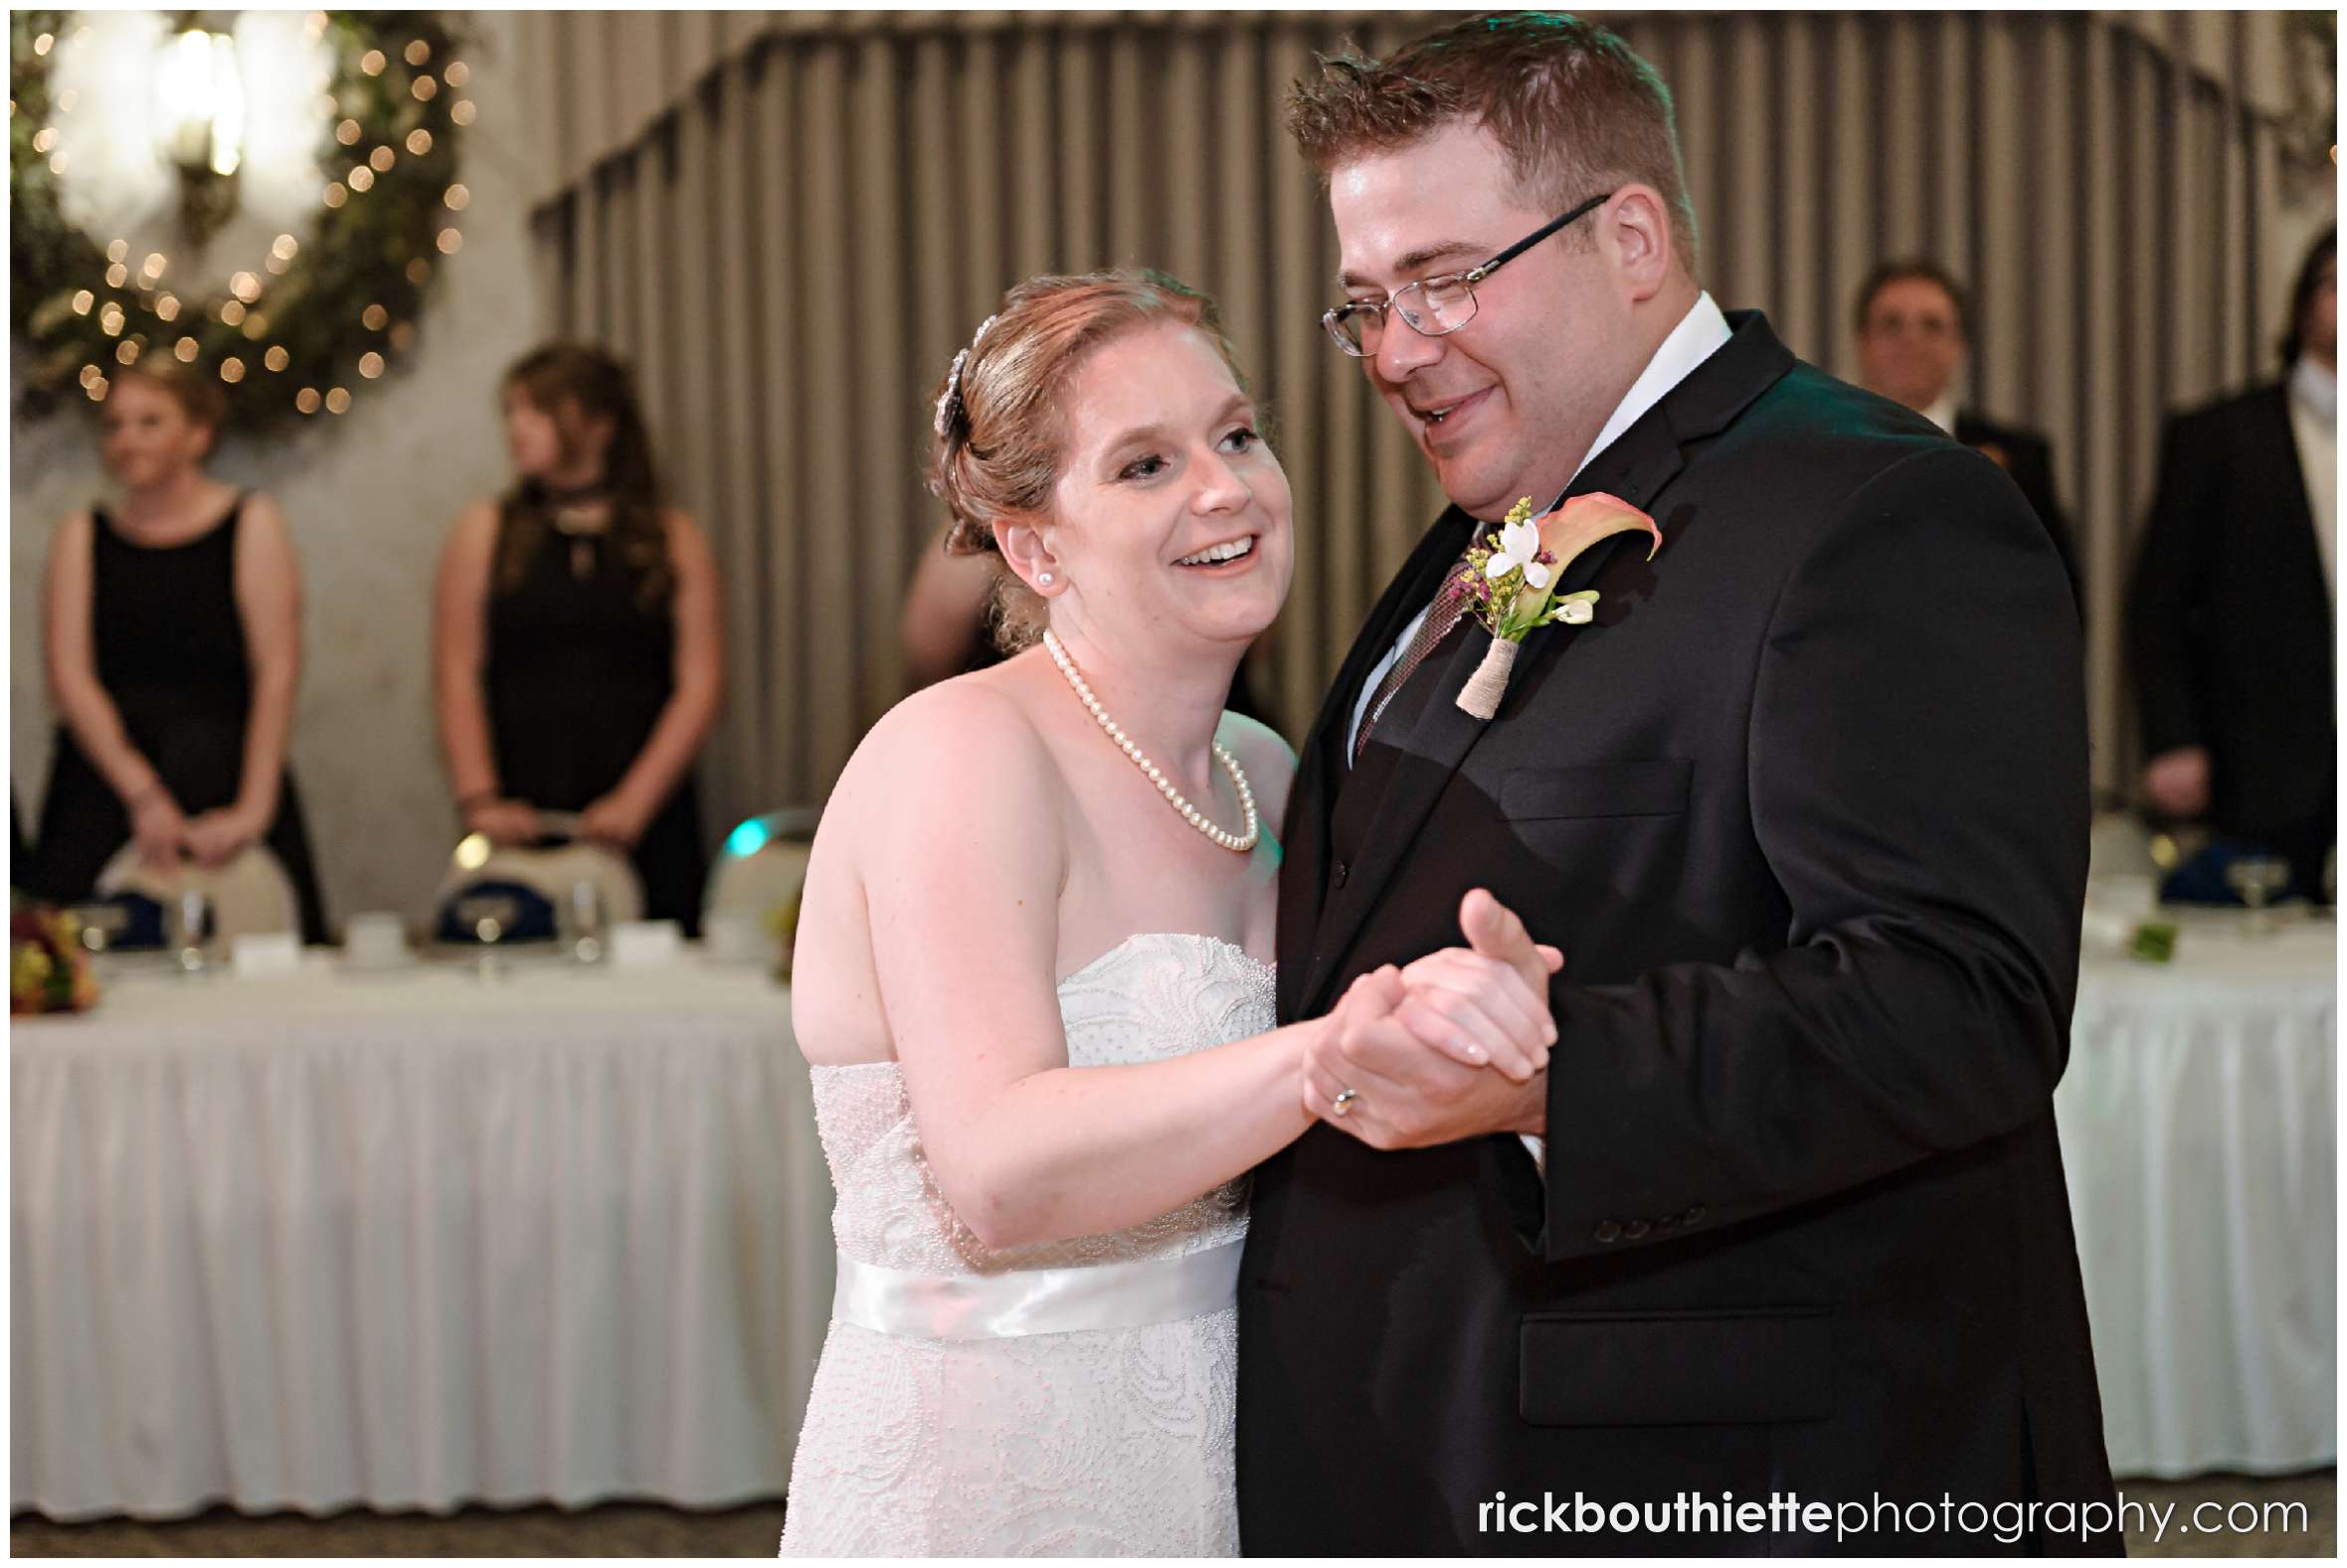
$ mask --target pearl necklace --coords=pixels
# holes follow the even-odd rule
[[[1235,835],[1212,823],[1178,791],[1158,767],[1126,736],[1095,696],[1054,633],[1046,627],[1041,639],[1057,666],[1100,727],[1135,764],[1169,801],[1194,828],[1220,846],[1242,854],[1250,852],[1259,840],[1258,815],[1248,782],[1236,759],[1217,742],[1212,744],[1213,755],[1232,781],[1244,812],[1244,833]]]

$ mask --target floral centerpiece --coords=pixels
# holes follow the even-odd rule
[[[83,944],[80,922],[70,914],[42,905],[11,911],[11,1015],[87,1010],[97,1001],[98,985]]]

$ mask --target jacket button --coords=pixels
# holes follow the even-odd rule
[[[1600,1244],[1611,1244],[1620,1238],[1623,1233],[1623,1227],[1616,1221],[1608,1219],[1597,1224],[1593,1233],[1594,1240]]]
[[[1634,1241],[1642,1238],[1648,1234],[1651,1228],[1649,1222],[1643,1219],[1634,1219],[1623,1226],[1623,1234],[1626,1238]]]
[[[1349,878],[1349,865],[1341,860],[1336,862],[1333,871],[1333,885],[1340,889],[1346,886]]]
[[[1700,1222],[1706,1214],[1706,1207],[1699,1203],[1689,1207],[1682,1216],[1683,1223],[1692,1226]]]
[[[1657,1231],[1666,1231],[1674,1228],[1681,1222],[1678,1214],[1664,1214],[1656,1218],[1653,1223]]]

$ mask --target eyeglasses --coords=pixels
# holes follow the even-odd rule
[[[1448,335],[1469,323],[1478,314],[1475,286],[1528,250],[1607,202],[1616,193],[1610,192],[1589,199],[1470,270],[1411,281],[1381,301],[1352,301],[1327,310],[1321,319],[1328,332],[1345,354],[1357,358],[1373,356],[1379,349],[1386,313],[1390,308],[1413,330],[1425,336]]]

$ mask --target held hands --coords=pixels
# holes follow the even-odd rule
[[[501,798],[479,800],[465,808],[464,819],[466,831],[483,835],[499,848],[533,845],[542,834],[542,826],[537,810],[525,801]]]
[[[627,852],[633,849],[648,825],[652,813],[622,791],[615,791],[592,802],[580,815],[579,832],[581,837]]]
[[[1447,949],[1399,969],[1389,965],[1358,977],[1308,1047],[1303,1075],[1304,1104],[1315,1116],[1378,1148],[1422,1147],[1494,1132],[1536,1132],[1544,1125],[1543,1072],[1556,1035],[1547,1000],[1547,980],[1564,961],[1556,949],[1535,943],[1519,918],[1480,888],[1462,901],[1461,925],[1471,949]]]
[[[2172,819],[2187,820],[2200,817],[2208,811],[2211,801],[2211,758],[2206,749],[2198,746],[2177,747],[2154,757],[2145,766],[2142,778],[2144,793],[2157,811]]]
[[[225,864],[262,836],[268,824],[264,817],[239,805],[205,811],[184,825],[183,841],[186,851],[202,868],[213,869]]]
[[[132,837],[142,864],[154,871],[176,871],[187,843],[188,823],[169,793],[158,784],[140,797],[131,812]]]

